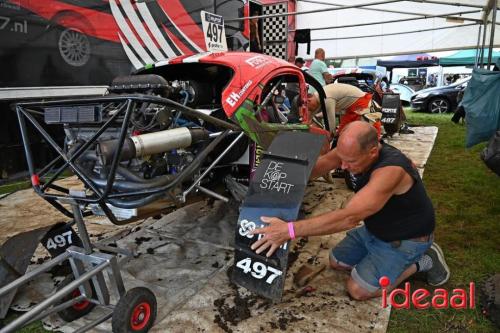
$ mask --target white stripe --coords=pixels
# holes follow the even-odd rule
[[[141,57],[143,62],[147,64],[155,63],[152,59],[147,53],[136,38],[134,34],[131,30],[122,14],[121,13],[115,1],[116,0],[110,0],[109,2],[114,17],[118,25],[124,36],[130,43],[136,53]]]
[[[156,59],[156,61],[160,60],[165,59],[165,57],[156,46],[146,30],[143,25],[136,13],[129,0],[121,0],[120,3],[124,9],[130,21],[140,37],[146,46]]]
[[[162,8],[163,11],[172,24],[183,37],[190,43],[193,48],[199,52],[204,52],[204,50],[199,47],[190,39],[182,32],[182,30],[177,27],[174,22]]]
[[[170,64],[169,63],[169,59],[165,59],[165,60],[160,61],[155,64],[155,67],[158,67],[166,65]]]
[[[143,63],[137,58],[133,52],[129,47],[127,43],[125,42],[120,33],[118,33],[122,46],[130,61],[136,69],[143,67]]]
[[[136,4],[142,17],[158,43],[169,58],[177,56],[177,55],[165,39],[149,11],[149,10],[146,4],[142,2],[137,2]]]
[[[190,56],[182,60],[183,63],[195,63],[199,62],[199,59],[210,54],[212,52],[204,52],[194,55]]]

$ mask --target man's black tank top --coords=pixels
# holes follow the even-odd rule
[[[387,166],[400,166],[413,178],[414,182],[413,186],[406,192],[400,195],[393,195],[381,210],[365,219],[365,226],[376,237],[386,242],[410,239],[431,234],[434,230],[435,224],[435,218],[434,209],[431,201],[426,192],[419,174],[410,161],[402,152],[390,145],[383,143],[379,153],[378,159],[367,172],[362,174],[351,176],[353,183],[355,193],[367,184],[373,171],[379,168]]]

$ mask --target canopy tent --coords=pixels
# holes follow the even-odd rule
[[[393,68],[403,68],[422,67],[437,66],[439,62],[438,58],[425,53],[421,53],[419,54],[415,54],[399,56],[390,57],[386,59],[381,59],[377,60],[377,66],[381,66],[386,67],[387,71],[392,71]]]
[[[455,53],[449,56],[445,57],[441,57],[439,60],[439,65],[444,66],[461,66],[474,65],[476,60],[476,49],[470,49],[468,50],[462,50]],[[500,52],[496,51],[493,51],[492,56],[492,63],[496,63],[500,57]],[[489,50],[484,48],[484,53],[483,55],[484,59],[487,59]]]
[[[425,52],[433,52],[475,48],[480,44],[492,47],[500,47],[500,26],[499,19],[491,16],[494,11],[488,9],[495,7],[491,0],[348,0],[297,0],[296,29],[310,29],[311,53],[307,55],[305,46],[298,49],[298,56],[312,59],[315,48],[324,48],[327,58],[340,59],[388,56]],[[487,17],[486,30],[483,23]],[[293,40],[293,32],[288,37]]]

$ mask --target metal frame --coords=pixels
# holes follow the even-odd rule
[[[68,217],[73,217],[72,213],[65,208],[59,201],[73,200],[83,205],[92,204],[98,204],[108,218],[115,224],[120,225],[128,223],[129,219],[120,221],[105,203],[113,203],[113,199],[121,198],[132,199],[139,197],[146,198],[147,203],[152,202],[169,193],[174,200],[185,202],[186,196],[195,187],[200,190],[219,199],[228,199],[200,186],[199,183],[230,149],[244,135],[243,131],[223,152],[193,184],[190,188],[181,195],[175,197],[168,192],[196,173],[209,154],[218,146],[220,142],[230,134],[241,130],[235,125],[208,115],[166,98],[147,95],[119,95],[93,98],[58,100],[60,101],[20,103],[16,107],[28,167],[35,192]],[[138,103],[151,103],[175,106],[185,115],[194,117],[226,129],[212,136],[213,139],[206,148],[196,155],[195,159],[170,182],[164,185],[142,190],[135,190],[127,192],[113,193],[112,189],[116,176],[116,171],[119,165],[121,151],[125,140],[132,112]],[[86,142],[77,148],[71,156],[66,153],[44,128],[36,118],[42,115],[45,108],[57,106],[80,105],[98,105],[104,108],[109,103],[117,104],[118,111],[98,129],[96,133]],[[104,189],[99,188],[76,163],[77,159],[84,154],[119,117],[123,117],[118,140],[117,149],[113,157]],[[38,171],[35,170],[33,156],[31,151],[27,125],[28,121],[57,153],[57,157]],[[53,183],[65,169],[71,169],[88,189],[92,190],[92,194],[73,193],[67,188]],[[56,164],[64,162],[45,182],[41,180]],[[49,188],[61,193],[48,193]],[[92,212],[84,212],[85,217]]]
[[[80,328],[77,332],[83,332],[112,317],[114,306],[110,304],[110,292],[104,277],[105,270],[120,299],[126,292],[115,255],[95,252],[94,248],[101,249],[113,253],[132,254],[120,249],[92,245],[83,218],[93,212],[81,212],[88,204],[98,204],[112,222],[119,225],[128,223],[129,219],[119,221],[106,204],[116,198],[150,197],[153,201],[166,194],[173,188],[192,176],[197,177],[189,188],[174,198],[184,203],[187,196],[194,188],[224,201],[229,199],[199,185],[201,181],[244,135],[238,126],[208,115],[166,98],[148,95],[134,94],[59,100],[53,101],[18,103],[16,109],[28,167],[35,192],[68,217],[72,217],[77,227],[84,248],[71,246],[63,253],[10,283],[0,289],[0,297],[5,296],[43,273],[64,262],[68,261],[73,274],[74,280],[24,314],[1,329],[0,333],[12,332],[23,326],[53,313],[58,312],[84,300],[106,307],[111,311],[92,322]],[[121,151],[128,132],[132,113],[139,103],[150,103],[174,106],[184,115],[191,116],[220,127],[223,131],[210,134],[210,143],[195,156],[194,160],[171,181],[163,185],[143,190],[134,190],[114,194],[112,190],[120,160]],[[91,105],[105,108],[112,104],[116,111],[104,124],[99,124],[91,138],[76,148],[70,156],[45,129],[39,117],[44,115],[46,107],[61,107],[71,105]],[[77,159],[93,146],[105,131],[113,125],[116,127],[116,120],[121,121],[116,150],[113,155],[105,186],[98,187],[77,163]],[[31,150],[28,123],[39,133],[57,153],[57,157],[37,171]],[[93,192],[89,194],[54,184],[59,175],[68,168],[76,174],[85,187]],[[235,132],[240,133],[200,175],[201,168],[207,157],[228,135]],[[60,304],[61,300],[77,288],[81,292],[80,296]],[[56,168],[55,172],[48,177],[49,171]],[[71,211],[66,208],[63,204],[70,204]],[[95,293],[92,298],[91,280]],[[49,188],[60,193],[48,192]],[[39,179],[48,176],[46,182]]]
[[[74,304],[85,300],[95,304],[104,306],[112,310],[114,306],[110,305],[110,294],[104,278],[103,272],[106,270],[110,281],[112,281],[119,300],[126,292],[115,255],[93,252],[89,237],[84,222],[82,213],[78,204],[73,200],[71,204],[76,223],[84,248],[72,246],[60,255],[8,284],[0,289],[0,298],[39,276],[54,267],[68,260],[75,280],[70,283],[34,307],[29,311],[14,320],[1,329],[0,333],[12,332],[32,322],[70,307]],[[112,311],[79,329],[77,332],[83,332],[112,317]],[[77,288],[80,290],[81,295],[61,304],[56,304]],[[91,298],[90,279],[92,281],[96,294],[96,298]]]

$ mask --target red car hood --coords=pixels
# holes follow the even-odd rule
[[[193,55],[181,56],[156,63],[155,67],[169,64],[194,63],[205,63],[229,67],[234,71],[234,75],[222,93],[222,108],[230,118],[246,98],[253,98],[258,85],[265,77],[278,68],[282,69],[286,72],[296,72],[301,71],[297,67],[283,60],[262,54],[246,52],[223,52],[217,53],[206,52]]]

